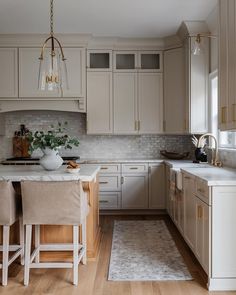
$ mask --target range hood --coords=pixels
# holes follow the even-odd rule
[[[38,100],[25,100],[21,99],[17,100],[1,100],[0,103],[0,113],[10,112],[13,111],[34,110],[48,110],[61,111],[76,112],[80,112],[85,113],[86,111],[86,105],[85,100],[86,99],[83,98],[76,100],[63,99],[61,100],[50,100],[46,99]]]

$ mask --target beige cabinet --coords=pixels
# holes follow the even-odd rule
[[[137,134],[160,133],[162,132],[163,108],[163,97],[162,74],[158,73],[142,73],[128,72],[124,73],[116,72],[114,74],[114,134]]]
[[[149,209],[165,209],[166,206],[165,201],[165,169],[164,164],[149,164]]]
[[[172,134],[182,134],[187,131],[186,128],[186,109],[185,103],[186,99],[185,86],[186,82],[185,73],[185,63],[184,48],[174,48],[176,49],[171,49],[164,52],[164,132]]]
[[[112,111],[112,72],[108,72],[104,71],[105,72],[88,71],[87,74],[87,134],[111,134],[113,130]]]
[[[236,38],[236,26],[235,28],[236,13],[235,0],[219,0],[219,15],[220,13],[219,22],[219,77],[218,81],[219,85],[219,127],[221,131],[228,130],[236,130],[236,86],[235,82],[236,68],[235,56],[236,44],[235,46]]]
[[[18,65],[17,48],[0,48],[0,67],[1,71],[0,86],[0,99],[5,99],[14,98],[18,97]]]
[[[124,174],[122,177],[122,209],[147,209],[148,207],[148,174],[146,173],[135,173],[131,174]]]
[[[185,42],[185,54],[186,60],[185,64],[186,70],[186,129],[188,133],[202,134],[208,132],[208,91],[209,69],[209,42],[208,38],[202,38],[201,41],[202,51],[200,55],[193,55],[192,51],[195,41],[195,37],[190,37]]]
[[[163,129],[163,87],[162,74],[154,73],[139,73],[138,76],[138,120],[139,124],[138,125],[139,133],[144,134],[149,134],[161,133]]]
[[[201,264],[207,274],[209,274],[209,225],[210,209],[209,205],[204,202],[196,196],[195,198],[196,222],[196,244],[195,253],[197,258]]]
[[[194,193],[195,189],[195,185],[194,178],[184,175],[183,180],[183,184],[184,204],[184,236],[188,244],[193,251],[195,250],[196,238],[196,216],[195,197]]]
[[[137,73],[131,72],[124,73],[114,72],[114,108],[113,113],[114,119],[114,134],[134,134],[138,133],[137,116],[137,93],[138,89],[137,82]]]
[[[40,91],[38,88],[38,80],[39,62],[40,48],[19,48],[19,97],[24,98],[48,98],[52,97],[57,98],[61,95],[56,91]],[[69,90],[64,89],[63,96],[65,98],[75,98],[85,97],[85,87],[86,83],[85,79],[86,75],[85,60],[85,50],[80,48],[64,48],[64,52],[67,59],[67,68],[69,84]]]

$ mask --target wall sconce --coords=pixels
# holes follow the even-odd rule
[[[190,37],[194,37],[196,38],[191,52],[192,52],[193,55],[198,56],[201,54],[202,50],[202,43],[201,45],[202,38],[212,38],[216,39],[217,37],[216,35],[212,35],[202,34],[199,33],[199,34],[192,36],[188,36]]]

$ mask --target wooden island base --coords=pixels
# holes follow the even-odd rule
[[[89,210],[89,214],[87,218],[87,257],[91,260],[95,260],[98,254],[100,244],[101,236],[101,230],[99,224],[99,202],[98,197],[99,185],[98,176],[95,178],[97,179],[90,182],[83,182],[83,189],[87,194],[88,198]],[[42,225],[40,228],[41,233],[40,234],[41,243],[72,243],[72,226],[50,225]],[[72,259],[72,252],[65,251],[61,252],[51,252],[40,252],[40,261],[67,261]],[[11,238],[10,236],[11,243],[16,243],[19,239],[18,225],[16,222],[11,228]],[[15,189],[20,193],[20,184],[16,182]],[[0,227],[0,242],[2,245],[2,227]]]

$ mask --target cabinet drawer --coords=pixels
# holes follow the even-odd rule
[[[101,174],[99,178],[99,190],[102,191],[119,191],[121,188],[121,184],[120,175],[105,175]]]
[[[137,163],[133,164],[122,164],[122,173],[139,173],[148,172],[148,164],[142,163],[138,164]]]
[[[99,205],[100,209],[118,209],[120,208],[121,194],[122,193],[116,192],[104,192],[99,194]]]
[[[210,203],[210,189],[204,181],[200,179],[196,179],[196,183],[195,192],[198,197],[208,204]]]
[[[110,173],[118,173],[122,170],[120,169],[121,165],[119,164],[100,164],[101,168],[100,169],[100,174],[107,173],[105,174]]]

